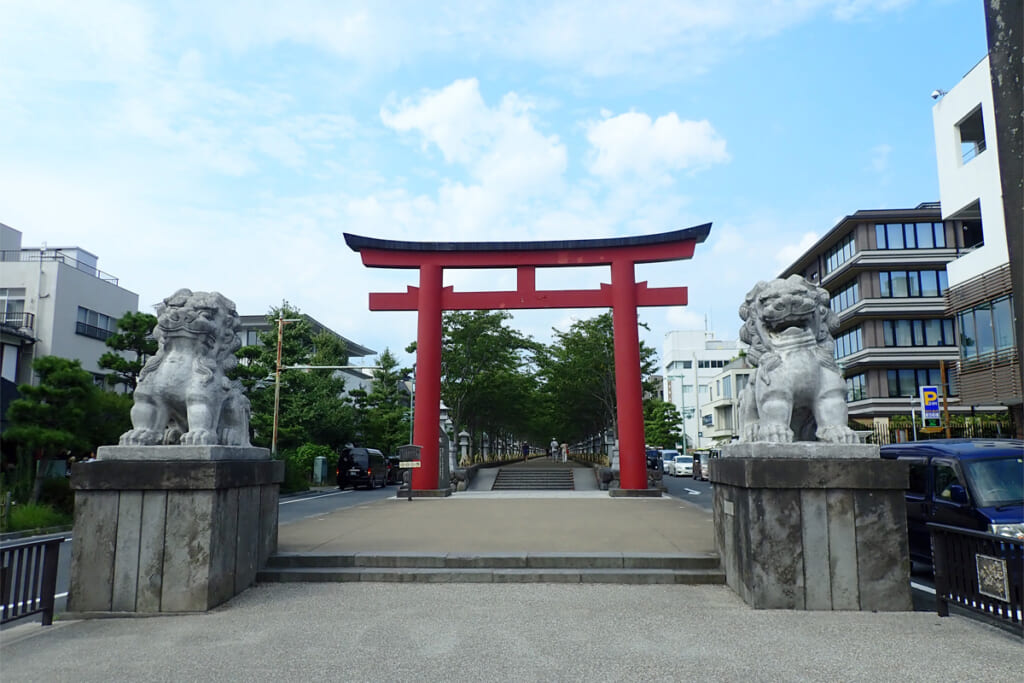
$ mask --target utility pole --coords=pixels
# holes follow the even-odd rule
[[[279,414],[280,392],[280,378],[282,367],[283,328],[285,324],[293,322],[298,322],[302,319],[284,319],[282,310],[277,320],[278,326],[275,375],[275,393],[273,417],[273,424],[271,450],[271,456],[276,458],[277,452],[278,426]]]

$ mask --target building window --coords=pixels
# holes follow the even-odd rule
[[[23,288],[0,288],[0,322],[20,327],[24,325],[24,314],[25,294],[26,290]]]
[[[82,335],[104,341],[117,331],[117,319],[95,311],[82,307],[78,307],[76,330],[76,334]]]
[[[1015,341],[1013,325],[1012,296],[1006,296],[962,312],[958,316],[958,324],[960,328],[960,355],[963,360],[974,360],[993,353],[1014,348]]]
[[[882,320],[885,346],[892,347],[935,346],[950,346],[955,344],[953,321],[949,319],[930,319],[926,320]]]
[[[861,327],[859,326],[841,335],[835,339],[835,349],[834,354],[836,359],[844,357],[862,350],[863,347]]]
[[[981,104],[956,125],[961,147],[961,161],[965,164],[986,150],[986,145]]]
[[[853,235],[851,234],[834,247],[825,253],[825,274],[831,273],[848,260],[855,254],[855,247]]]
[[[857,281],[853,281],[850,285],[840,291],[830,299],[830,306],[833,311],[838,313],[850,307],[859,301],[859,289]]]
[[[720,360],[698,360],[698,369],[719,368],[724,368],[728,361]]]
[[[943,382],[938,368],[929,368],[927,369],[909,369],[887,370],[888,395],[891,398],[906,397],[917,397],[921,386],[941,386]],[[946,389],[947,395],[956,395],[956,387],[949,368],[947,370],[947,377],[948,383]]]
[[[948,286],[947,274],[945,270],[937,271],[879,271],[879,295],[884,298],[934,297],[943,296]]]
[[[924,222],[920,223],[900,223],[876,224],[876,248],[880,250],[913,249],[940,248],[945,247],[945,231],[943,222]]]
[[[862,373],[846,379],[847,391],[846,402],[851,402],[861,400],[867,398],[867,383],[866,374]]]
[[[731,378],[727,376],[722,381],[722,397],[728,399],[732,397],[732,387]]]

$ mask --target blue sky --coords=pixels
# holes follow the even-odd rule
[[[739,301],[756,280],[771,278],[844,216],[860,209],[907,207],[938,199],[929,92],[953,86],[987,52],[981,0],[739,0],[484,2],[161,2],[4,0],[0,13],[0,221],[22,231],[25,245],[80,246],[100,256],[99,267],[139,294],[143,311],[181,287],[218,290],[235,300],[241,313],[260,314],[285,299],[334,329],[376,350],[401,351],[415,336],[415,313],[370,313],[368,291],[402,291],[416,280],[412,271],[366,270],[343,243],[342,232],[409,240],[540,240],[650,234],[711,222],[713,232],[691,261],[639,267],[637,276],[659,286],[689,286],[689,307],[641,310],[645,341],[660,351],[666,331],[710,327],[721,338],[737,338]],[[517,312],[516,327],[541,339],[594,311]],[[608,278],[604,270],[538,272],[538,287],[594,287]],[[512,288],[511,272],[459,271],[446,277],[458,289]]]

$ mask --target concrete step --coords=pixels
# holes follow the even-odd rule
[[[580,582],[639,584],[655,583],[682,584],[723,584],[725,579],[716,554],[567,553],[390,553],[380,552],[331,555],[304,553],[279,554],[269,558],[268,566],[257,574],[257,580],[263,582],[331,582],[354,581],[424,582]]]
[[[636,569],[589,569],[585,568],[563,569],[545,568],[525,569],[499,568],[475,568],[455,569],[449,568],[321,567],[314,568],[263,569],[257,575],[257,582],[345,582],[364,581],[387,582],[504,583],[576,583],[720,585],[725,583],[724,570]]]
[[[503,468],[498,473],[490,490],[571,490],[575,489],[573,471],[569,469],[507,469]]]

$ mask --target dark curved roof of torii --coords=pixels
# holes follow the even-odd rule
[[[570,240],[490,242],[416,242],[379,239],[344,233],[346,244],[353,250],[358,252],[364,249],[372,249],[386,251],[424,252],[460,252],[557,251],[587,249],[609,249],[674,243],[691,240],[702,244],[710,234],[711,222],[696,226],[658,234],[613,238]]]

